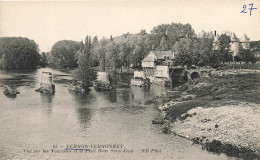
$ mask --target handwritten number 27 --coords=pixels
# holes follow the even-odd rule
[[[259,8],[253,8],[253,4],[254,5],[252,2],[251,4],[249,4],[248,10],[250,10],[250,17],[251,15],[253,10],[257,9]],[[246,8],[246,5],[243,5],[243,11],[242,9],[241,13],[246,13],[248,12],[245,12]]]

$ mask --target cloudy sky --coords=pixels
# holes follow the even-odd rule
[[[0,37],[7,37],[16,36],[27,37],[34,40],[39,46],[41,52],[50,51],[53,44],[58,41],[63,39],[81,41],[87,35],[98,35],[99,38],[105,37],[107,38],[111,35],[118,36],[128,32],[131,33],[137,33],[143,28],[149,33],[155,25],[177,22],[185,24],[190,23],[197,34],[203,30],[208,31],[216,31],[220,34],[224,31],[231,31],[236,33],[237,37],[241,37],[245,32],[251,40],[260,40],[260,0],[194,0],[190,1],[186,0],[178,0],[167,1],[163,0],[119,1],[115,1],[107,0],[105,1],[80,1],[76,2],[68,1],[64,2],[60,1],[41,1],[27,2],[21,1],[17,2],[9,1],[0,1]],[[255,8],[251,13],[251,17],[249,7],[252,2]],[[240,13],[243,9],[243,5],[246,5],[245,13]]]

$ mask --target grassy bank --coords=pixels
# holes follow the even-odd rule
[[[170,126],[172,131],[173,132],[179,135],[190,139],[197,143],[203,144],[203,148],[216,153],[223,152],[231,156],[242,157],[246,159],[259,158],[260,136],[260,125],[257,124],[260,113],[260,73],[251,71],[247,73],[241,72],[236,74],[233,80],[233,75],[229,74],[214,74],[210,77],[196,79],[185,84],[177,88],[178,92],[172,92],[162,96],[163,97],[156,97],[146,103],[156,103],[156,105],[161,105],[169,101],[178,101],[182,103],[176,103],[165,109],[166,113],[165,120],[163,120],[172,122]]]
[[[234,80],[232,75],[220,76],[214,76],[210,78],[204,78],[196,79],[184,85],[179,87],[178,89],[181,93],[185,93],[192,94],[196,95],[197,98],[174,105],[174,107],[169,107],[166,118],[173,121],[179,117],[184,113],[193,108],[201,106],[204,107],[217,107],[225,105],[233,105],[238,104],[242,102],[248,102],[253,103],[260,104],[260,74],[241,74],[235,75]]]

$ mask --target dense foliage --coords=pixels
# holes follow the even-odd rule
[[[46,67],[48,63],[47,58],[47,54],[44,52],[42,52],[40,58],[40,66],[42,67]]]
[[[91,54],[90,56],[92,60],[93,66],[100,66],[100,71],[110,71],[114,72],[119,69],[132,67],[133,68],[141,69],[141,64],[143,60],[151,50],[168,51],[170,50],[175,52],[176,64],[179,65],[186,65],[209,66],[216,67],[223,63],[233,61],[230,43],[231,37],[225,34],[221,34],[219,38],[219,50],[213,50],[213,42],[214,36],[213,32],[207,32],[203,31],[197,35],[195,34],[194,30],[190,24],[173,23],[169,24],[162,24],[154,27],[150,34],[143,30],[136,34],[127,33],[117,37],[112,37],[112,34],[109,39],[103,38],[100,41],[96,35],[91,43]],[[76,43],[75,47],[68,52],[64,49],[58,49],[57,45],[60,43],[61,46],[68,48],[73,48],[74,45],[65,45],[65,43],[72,43],[72,41],[64,41],[54,44],[51,56],[49,56],[48,61],[49,64],[55,64],[61,67],[67,67],[69,62],[74,66],[77,59],[73,59],[69,56],[67,56],[69,61],[66,63],[66,55],[74,55],[79,50]],[[255,54],[248,50],[243,50],[241,49],[239,53],[235,58],[236,61],[243,61],[247,63],[251,62],[255,63],[256,59]]]
[[[48,61],[49,65],[55,67],[60,68],[73,67],[77,67],[77,59],[74,58],[76,53],[79,51],[80,47],[80,42],[73,41],[69,40],[63,40],[55,43],[52,47],[51,52],[48,56]]]
[[[2,37],[4,38],[0,38],[0,55],[1,63],[2,68],[11,69],[23,69],[36,68],[40,61],[40,58],[38,46],[34,41],[27,38],[17,37]]]
[[[91,39],[88,35],[85,40],[85,44],[82,43],[80,49],[75,56],[77,60],[78,67],[76,71],[75,72],[75,79],[76,79],[82,82],[83,87],[84,87],[88,88],[91,84],[94,79],[95,81],[96,75],[93,69],[93,61],[91,57],[92,48],[91,45]]]
[[[207,32],[203,31],[197,35],[195,34],[194,30],[190,24],[172,23],[170,24],[162,24],[153,28],[150,34],[143,30],[136,34],[127,33],[117,37],[103,38],[100,41],[97,36],[87,42],[90,46],[91,51],[89,55],[93,66],[100,66],[100,70],[116,72],[117,70],[125,68],[128,69],[131,67],[137,69],[141,69],[142,60],[146,57],[149,52],[153,50],[162,51],[171,51],[175,52],[176,65],[186,65],[209,66],[216,67],[223,63],[229,62],[233,61],[230,43],[232,39],[227,35],[222,33],[219,37],[219,50],[213,50],[213,42],[214,36],[213,32]],[[0,64],[6,68],[33,68],[39,65],[43,67],[47,66],[61,68],[65,68],[78,67],[79,57],[78,52],[83,52],[83,48],[87,46],[80,42],[69,40],[64,40],[56,42],[52,47],[51,52],[47,53],[38,54],[38,47],[35,42],[26,38],[0,38]],[[241,61],[254,64],[259,58],[259,41],[249,43],[251,44],[251,50],[245,50],[241,48],[237,56],[235,56],[235,61]]]

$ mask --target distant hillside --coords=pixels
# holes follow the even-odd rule
[[[115,43],[120,43],[127,42],[127,41],[131,44],[133,44],[137,42],[140,42],[144,40],[148,37],[149,34],[144,34],[138,33],[134,34],[126,33],[128,34],[124,34],[120,36],[114,37],[113,40]]]

